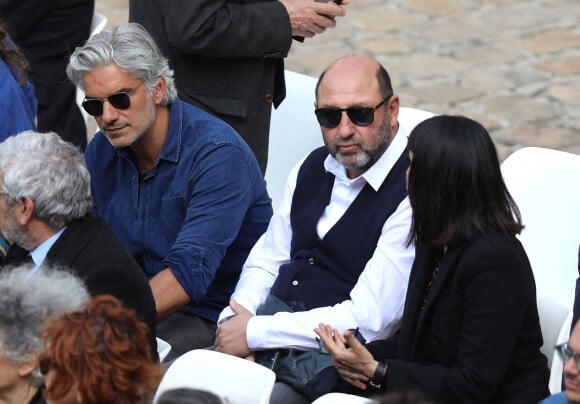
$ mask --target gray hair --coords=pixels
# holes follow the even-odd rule
[[[174,102],[177,96],[177,91],[174,83],[173,72],[170,68],[167,60],[146,30],[139,23],[130,23],[104,30],[88,39],[84,46],[76,48],[70,58],[67,68],[67,74],[72,83],[84,89],[83,76],[99,67],[114,64],[127,73],[142,81],[145,85],[149,95],[153,95],[153,90],[157,84],[160,77],[164,77],[167,87],[161,106],[166,106]]]
[[[0,144],[0,174],[3,178],[2,192],[7,204],[13,204],[25,197],[30,197],[34,202],[36,218],[43,221],[54,230],[59,230],[72,221],[86,215],[92,209],[92,201],[90,183],[90,175],[83,156],[79,149],[72,144],[63,140],[54,132],[42,133],[26,131],[15,136],[9,137]]]
[[[77,309],[90,297],[82,280],[74,274],[58,268],[42,268],[32,274],[28,265],[23,267],[5,268],[0,273],[0,347],[8,358],[17,363],[27,362],[33,359],[32,351],[42,352],[44,348],[44,342],[40,334],[45,325],[50,321],[66,311]],[[40,385],[42,379],[37,371],[32,376],[31,382],[35,385]]]

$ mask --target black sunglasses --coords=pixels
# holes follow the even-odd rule
[[[96,98],[85,98],[82,105],[86,112],[92,116],[99,116],[103,114],[103,103],[106,99],[113,107],[119,110],[125,110],[129,108],[131,104],[130,95],[140,87],[143,83],[142,81],[138,86],[130,90],[125,91],[121,91],[110,95],[106,98],[102,99]]]
[[[369,126],[374,120],[374,112],[384,104],[391,97],[389,96],[381,101],[381,102],[374,107],[352,107],[340,109],[341,108],[319,108],[315,110],[315,113],[318,121],[321,126],[327,128],[333,128],[339,125],[342,117],[342,112],[345,110],[349,118],[355,125],[362,126]]]

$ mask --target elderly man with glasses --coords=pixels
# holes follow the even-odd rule
[[[308,402],[332,388],[336,377],[331,358],[320,348],[313,330],[320,321],[335,321],[341,331],[357,328],[362,339],[371,340],[387,337],[397,331],[401,319],[408,278],[414,255],[414,247],[407,243],[411,220],[411,210],[406,191],[405,179],[409,161],[406,149],[407,137],[411,130],[398,122],[399,98],[393,91],[388,73],[379,63],[366,57],[350,55],[336,60],[322,74],[317,84],[315,113],[321,128],[325,146],[315,150],[294,168],[288,179],[285,197],[265,233],[252,250],[243,270],[230,304],[221,314],[215,346],[216,350],[244,357],[255,353],[257,361],[275,369],[279,380],[274,390],[272,402]]]
[[[192,349],[209,346],[214,340],[218,314],[227,304],[249,250],[266,228],[272,213],[271,203],[257,162],[250,148],[228,124],[178,99],[172,70],[149,34],[139,24],[132,23],[105,30],[89,39],[83,47],[77,48],[71,57],[67,71],[69,79],[85,91],[84,109],[95,118],[100,130],[89,144],[85,155],[92,179],[95,215],[106,220],[139,263],[149,278],[159,319],[157,334],[173,345],[169,359]]]

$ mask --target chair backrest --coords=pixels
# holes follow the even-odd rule
[[[176,388],[189,388],[207,390],[219,396],[230,404],[260,403],[265,404],[269,402],[275,379],[275,373],[269,369],[253,362],[244,359],[210,350],[199,349],[188,352],[176,359],[165,373],[152,403],[156,404],[159,397],[165,391]]]
[[[575,281],[578,276],[578,247],[580,240],[580,156],[560,151],[534,147],[528,147],[517,150],[502,163],[502,173],[508,189],[518,206],[525,226],[519,238],[523,245],[530,260],[536,283],[538,308],[544,343],[542,351],[548,358],[551,372],[549,386],[552,393],[560,391],[561,387],[563,363],[555,353],[554,346],[567,340],[569,333],[575,288]]]
[[[550,370],[549,389],[552,394],[558,393],[561,389],[562,385],[562,379],[563,363],[556,351],[555,347],[559,344],[566,342],[568,338],[571,321],[571,311],[560,303],[548,298],[538,295],[537,300],[538,311],[543,339],[543,343],[541,350],[548,359],[548,367]]]
[[[282,103],[277,109],[273,108],[270,125],[268,159],[265,177],[269,194],[272,199],[272,204],[275,210],[282,198],[288,174],[292,167],[296,164],[311,151],[323,144],[320,127],[314,114],[315,90],[317,78],[286,70],[285,74],[286,86],[286,97]]]
[[[102,31],[105,27],[108,21],[107,17],[104,15],[95,11],[92,18],[90,32],[90,36],[94,35]],[[76,89],[76,102],[80,110],[86,125],[88,134],[92,135],[94,131],[90,128],[92,123],[90,117],[86,111],[82,107],[82,103],[84,99],[85,95],[83,91],[77,86]]]
[[[347,394],[341,393],[329,393],[320,397],[311,403],[314,404],[363,404],[372,403],[375,402],[367,398],[354,395]]]
[[[556,353],[554,349],[558,342],[559,337],[563,327],[569,315],[569,309],[561,304],[549,298],[538,296],[537,299],[538,312],[539,316],[543,339],[543,345],[541,349],[548,359],[548,367],[551,367],[553,358]]]
[[[578,248],[580,241],[580,156],[560,151],[534,147],[528,147],[517,150],[502,163],[502,172],[508,189],[519,207],[525,228],[519,237],[530,260],[534,274],[538,295],[555,300],[571,310],[575,291],[575,281],[578,276]]]
[[[92,18],[90,33],[91,36],[96,34],[104,29],[108,21],[107,17],[104,15],[100,13],[95,11]]]
[[[290,71],[285,71],[286,85],[286,98],[278,108],[272,110],[270,127],[268,161],[265,177],[269,194],[272,199],[272,204],[275,210],[282,198],[288,174],[294,165],[316,148],[323,145],[321,130],[314,113],[316,78]],[[411,108],[401,107],[399,115],[399,121],[410,129],[423,120],[434,115],[429,112]]]

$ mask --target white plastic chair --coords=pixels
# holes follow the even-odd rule
[[[162,362],[166,358],[170,351],[171,351],[172,347],[168,342],[158,337],[156,337],[157,345],[157,350],[159,357],[159,361]]]
[[[502,172],[508,189],[519,207],[525,228],[519,237],[530,260],[536,283],[539,310],[542,324],[542,331],[545,342],[543,350],[551,361],[551,371],[550,388],[553,393],[560,391],[562,364],[557,355],[553,355],[553,345],[564,342],[568,339],[575,288],[575,281],[578,276],[577,265],[580,236],[580,156],[560,151],[534,147],[527,147],[517,150],[502,163]]]
[[[320,127],[314,114],[315,90],[317,79],[298,73],[286,70],[285,74],[286,86],[286,97],[280,106],[276,109],[272,109],[269,137],[268,161],[265,177],[269,194],[272,199],[272,206],[276,209],[282,198],[288,174],[292,167],[296,164],[311,151],[323,144]]]
[[[508,189],[519,207],[525,228],[519,237],[531,262],[539,294],[561,303],[564,307],[572,308],[577,274],[578,247],[580,242],[580,156],[560,151],[534,147],[527,147],[517,150],[502,163],[502,172]]]
[[[372,403],[375,402],[370,399],[354,395],[347,394],[341,393],[329,393],[320,397],[311,403],[314,404],[363,404]]]
[[[270,127],[268,161],[265,177],[269,194],[272,199],[272,206],[276,210],[284,194],[284,188],[289,172],[297,163],[314,149],[323,145],[322,133],[314,112],[316,78],[287,70],[285,74],[286,84],[286,98],[278,108],[272,110]],[[411,108],[401,107],[399,115],[399,121],[410,129],[423,120],[434,115],[429,112]]]
[[[90,34],[91,36],[103,30],[107,24],[108,20],[106,16],[100,13],[95,11],[92,18]]]
[[[568,339],[572,314],[568,308],[553,300],[542,296],[538,296],[537,301],[540,324],[544,343],[540,350],[546,355],[548,361],[548,365],[550,372],[549,388],[551,393],[554,394],[561,391],[563,363],[555,348],[558,345],[567,341]]]
[[[214,393],[231,404],[240,404],[253,403],[268,404],[275,381],[275,373],[269,369],[253,362],[244,359],[210,350],[198,349],[188,352],[177,358],[171,365],[164,375],[153,400],[153,404],[157,403],[160,395],[165,391],[176,388],[188,388],[206,390]]]

